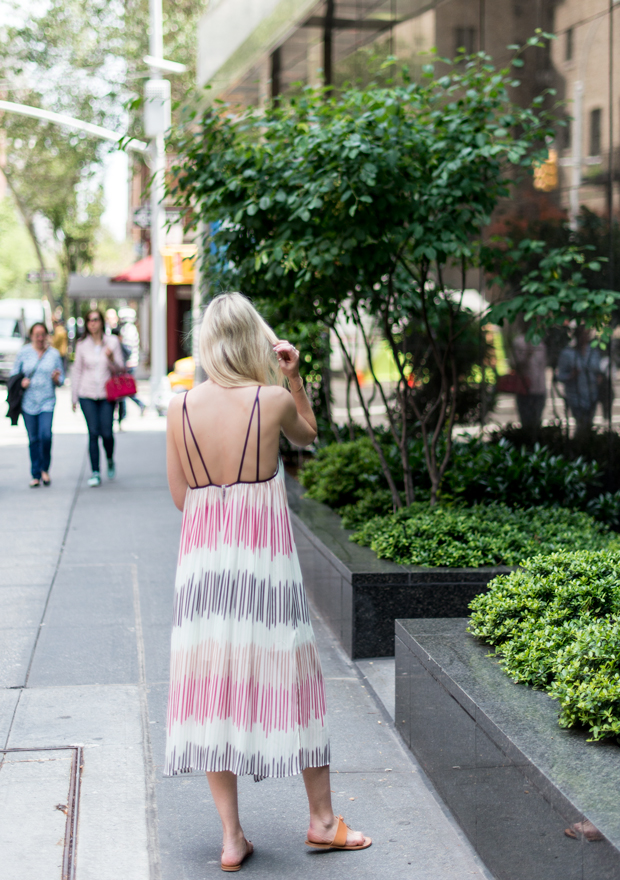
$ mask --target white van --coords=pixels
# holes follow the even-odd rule
[[[48,300],[7,298],[0,300],[0,382],[6,383],[16,357],[23,344],[28,341],[28,333],[31,326],[38,321],[44,323],[51,332],[52,327],[51,312]]]

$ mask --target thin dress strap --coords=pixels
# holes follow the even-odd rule
[[[237,482],[241,482],[241,475],[251,429],[254,413],[259,401],[260,386],[259,385],[252,409],[249,421],[242,455]],[[260,421],[259,423],[259,429],[260,427]],[[258,466],[258,460],[257,462],[257,468]],[[259,418],[260,420],[260,413]]]
[[[199,488],[189,451],[186,436],[186,430],[185,426],[186,420],[197,452],[199,456],[209,483],[210,485],[212,481],[201,452],[192,428],[186,404],[187,391],[185,393],[183,400],[182,416],[183,432],[183,436],[186,453],[188,461],[194,481],[195,485],[193,488]]]
[[[260,448],[260,401],[259,399],[260,385],[257,390],[256,402],[257,408],[257,448],[256,471],[256,481],[259,482],[259,470]]]

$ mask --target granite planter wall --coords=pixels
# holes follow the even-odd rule
[[[620,873],[620,748],[614,743],[588,743],[584,733],[559,729],[557,704],[546,694],[513,683],[489,654],[490,650],[465,632],[467,619],[397,620],[396,624],[396,726],[496,880],[618,880]],[[587,821],[594,840],[585,839],[574,826]],[[577,832],[577,840],[565,835],[566,828]]]
[[[341,528],[340,518],[327,506],[302,497],[304,490],[297,481],[287,475],[287,486],[297,547],[307,593],[352,659],[394,655],[394,622],[395,618],[461,617],[467,614],[468,605],[472,598],[483,590],[494,576],[508,570],[504,568],[427,568],[401,565],[378,559],[370,549],[349,542],[350,531]]]

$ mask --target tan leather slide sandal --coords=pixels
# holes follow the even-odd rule
[[[344,822],[342,816],[338,816],[339,821],[337,831],[331,843],[326,844],[313,842],[306,839],[305,844],[310,847],[325,850],[331,849],[352,851],[365,849],[371,846],[373,840],[368,837],[364,837],[363,843],[356,845],[347,845],[346,843],[348,826]]]
[[[220,863],[221,870],[225,872],[238,872],[241,868],[243,863],[254,851],[254,849],[251,841],[246,840],[246,853],[240,863],[233,865],[225,865],[222,863]]]

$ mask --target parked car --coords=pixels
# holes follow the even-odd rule
[[[172,391],[176,393],[192,389],[194,384],[195,370],[194,358],[190,356],[176,361],[173,366],[173,370],[168,375]]]
[[[48,302],[37,299],[27,299],[8,298],[0,300],[0,382],[6,383],[17,355],[23,344],[28,341],[29,328],[36,322],[43,322],[50,330],[52,329],[51,310]]]

